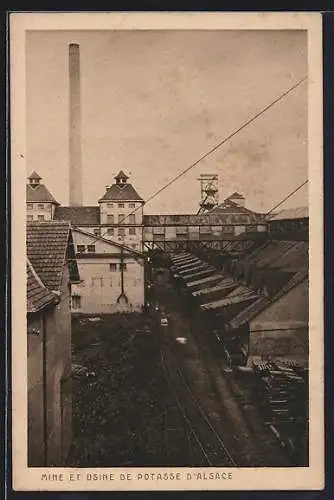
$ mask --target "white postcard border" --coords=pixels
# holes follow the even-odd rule
[[[323,219],[322,88],[322,17],[317,13],[103,13],[12,13],[10,17],[11,176],[12,194],[11,212],[12,224],[12,356],[13,486],[15,490],[27,491],[42,490],[48,491],[175,490],[301,490],[322,489],[324,485],[324,451],[323,338],[324,332],[323,309]],[[308,30],[308,138],[309,184],[310,258],[310,466],[294,468],[230,468],[222,469],[166,468],[142,469],[138,468],[94,469],[48,469],[27,467],[27,398],[26,296],[25,277],[26,273],[25,224],[25,153],[26,149],[25,78],[25,33],[29,30],[111,30],[125,30],[139,29],[162,30]],[[219,472],[232,475],[232,479],[217,480],[193,476],[201,471],[206,474]],[[181,479],[157,480],[142,475],[162,472],[169,474],[181,474]],[[113,474],[113,479],[99,480],[87,479],[87,474]],[[41,478],[43,473],[58,474],[58,481],[46,481]]]

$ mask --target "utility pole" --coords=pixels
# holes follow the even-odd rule
[[[128,299],[125,293],[124,286],[124,251],[123,246],[121,246],[120,255],[120,261],[121,281],[121,293],[117,300],[118,303],[128,303]]]

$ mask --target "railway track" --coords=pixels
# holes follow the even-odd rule
[[[162,346],[161,353],[161,362],[164,373],[180,412],[202,458],[202,465],[221,467],[233,467],[237,465],[229,452],[221,436],[212,424],[206,413],[201,406],[189,385],[176,358],[167,343]]]
[[[233,412],[234,416],[233,422],[227,416],[226,423],[233,435],[233,426],[237,421],[239,432],[242,433],[244,439],[236,447],[238,456],[237,460],[240,465],[262,467],[271,466],[276,467],[289,466],[290,462],[289,458],[283,451],[277,440],[259,418],[255,409],[254,401],[239,390],[230,373],[224,375],[225,386],[218,389],[215,382],[215,377],[214,373],[221,373],[223,367],[212,354],[212,347],[200,337],[196,327],[191,327],[192,337],[197,346],[201,351],[203,364],[211,385],[223,409],[228,399],[234,400],[238,408],[237,413]],[[231,412],[227,411],[227,415]]]

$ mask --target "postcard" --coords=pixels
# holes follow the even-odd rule
[[[10,13],[11,196],[12,250],[12,416],[13,486],[17,491],[226,490],[318,490],[324,488],[323,299],[322,18],[318,13],[35,13]]]

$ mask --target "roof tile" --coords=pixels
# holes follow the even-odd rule
[[[69,222],[51,221],[45,222],[35,222],[27,223],[27,255],[33,267],[43,283],[49,290],[56,291],[60,290],[68,244],[70,231],[70,226]]]
[[[38,184],[34,187],[27,183],[26,188],[26,201],[29,202],[46,202],[53,203],[57,205],[60,205],[57,201],[49,191],[44,184]]]
[[[108,188],[106,192],[99,200],[99,202],[106,201],[143,201],[143,200],[136,191],[131,184],[126,183],[124,184],[114,184]]]
[[[30,313],[39,311],[45,307],[53,303],[57,298],[55,294],[51,292],[45,287],[35,271],[30,261],[27,259],[27,289],[26,293],[27,299],[27,311]]]

